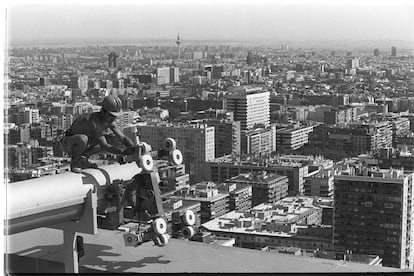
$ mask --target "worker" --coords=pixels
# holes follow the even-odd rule
[[[105,97],[102,103],[102,107],[100,111],[91,113],[77,118],[66,132],[61,141],[63,146],[63,150],[71,156],[71,171],[75,172],[79,172],[83,169],[88,168],[97,168],[96,164],[89,162],[88,157],[94,154],[105,152],[128,155],[134,153],[133,142],[128,137],[124,135],[118,126],[114,122],[121,112],[122,102],[117,96],[108,95],[110,96]],[[126,148],[117,147],[108,143],[106,135],[109,129],[117,136]]]

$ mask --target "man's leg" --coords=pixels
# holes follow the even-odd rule
[[[81,170],[83,168],[87,168],[92,166],[86,165],[87,161],[83,155],[83,153],[87,150],[88,146],[88,137],[85,135],[81,134],[77,134],[66,138],[65,145],[65,149],[66,147],[67,151],[71,156],[71,170],[77,172]]]
[[[89,157],[96,154],[103,152],[103,151],[100,145],[96,144],[93,144],[88,147],[88,148],[82,155],[86,157]]]

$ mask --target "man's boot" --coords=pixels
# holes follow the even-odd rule
[[[81,156],[81,158],[77,160],[76,159],[72,159],[71,162],[71,171],[77,173],[79,173],[83,170],[81,169],[93,168],[97,168],[97,165],[94,163],[89,162],[89,161],[86,156]]]

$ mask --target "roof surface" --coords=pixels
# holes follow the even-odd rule
[[[249,249],[228,247],[174,239],[170,239],[166,247],[158,247],[149,242],[135,248],[124,246],[123,231],[114,231],[99,229],[97,235],[80,234],[84,239],[85,254],[80,260],[80,266],[85,268],[108,272],[151,272],[155,273],[170,272],[276,272],[385,272],[403,271],[395,268],[382,267],[332,260],[282,254]],[[29,256],[63,263],[63,231],[46,228],[39,228],[33,230],[12,235],[7,237],[6,252],[17,254],[21,256]]]

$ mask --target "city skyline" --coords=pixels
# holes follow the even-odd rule
[[[78,43],[104,43],[109,40],[130,43],[139,41],[162,40],[174,40],[179,28],[181,41],[185,42],[202,40],[270,43],[330,41],[349,42],[364,42],[375,41],[404,43],[403,47],[412,47],[414,39],[414,4],[402,0],[377,2],[369,1],[340,1],[334,4],[323,1],[313,1],[309,3],[302,1],[257,1],[226,1],[222,3],[215,1],[195,4],[188,1],[176,1],[172,3],[161,1],[134,3],[122,1],[116,4],[107,1],[102,4],[91,3],[59,4],[44,2],[22,5],[21,1],[9,6],[6,11],[7,37],[11,46],[18,46],[23,43],[56,43],[76,45]]]
[[[4,72],[3,127],[2,131],[4,180],[4,270],[12,273],[155,272],[162,273],[220,272],[314,273],[347,272],[414,272],[414,5],[404,0],[374,2],[369,0],[321,1],[250,0],[192,3],[187,0],[140,2],[112,1],[56,4],[49,1],[22,4],[24,0],[17,0],[3,11],[4,19]]]

